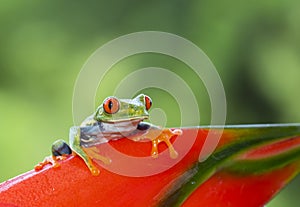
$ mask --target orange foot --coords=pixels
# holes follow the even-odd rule
[[[158,156],[158,144],[161,142],[165,142],[167,145],[169,149],[170,157],[174,159],[178,157],[178,154],[171,143],[170,140],[172,137],[177,136],[182,134],[182,130],[178,129],[173,129],[175,130],[169,129],[163,129],[159,135],[154,138],[150,139],[152,140],[152,149],[151,153],[152,157],[157,158]]]
[[[59,167],[60,165],[59,161],[65,160],[68,156],[66,155],[62,156],[57,156],[47,157],[41,162],[34,167],[35,171],[39,171],[43,169],[46,165],[50,164],[55,168]]]
[[[81,154],[79,154],[81,158],[83,158],[91,173],[95,176],[99,175],[100,171],[93,163],[93,159],[99,160],[106,164],[110,164],[111,162],[112,161],[108,158],[101,155],[96,147],[92,147],[88,148],[83,148],[81,149],[85,152]]]

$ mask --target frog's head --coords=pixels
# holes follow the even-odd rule
[[[148,118],[149,116],[148,111],[150,108],[152,104],[151,98],[149,96],[142,94],[141,94],[136,97],[132,99],[119,99],[113,96],[106,98],[96,111],[94,118],[96,120],[102,122],[112,122],[133,121],[141,121]]]

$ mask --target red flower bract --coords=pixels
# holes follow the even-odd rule
[[[181,157],[180,161],[167,170],[157,174],[143,177],[132,177],[118,174],[102,168],[99,176],[92,176],[82,160],[78,157],[71,157],[61,163],[59,169],[48,166],[40,172],[31,171],[0,184],[0,207],[15,206],[23,207],[42,206],[126,206],[132,207],[137,206],[234,206],[255,207],[264,205],[298,173],[299,169],[300,147],[300,125],[254,125],[252,126],[229,126],[225,127],[220,141],[215,151],[203,162],[198,161],[199,154],[207,135],[208,130],[219,130],[215,128],[189,128],[183,129],[183,135],[173,139],[189,140],[193,134],[197,134],[195,142],[187,154]],[[116,140],[106,143],[121,152],[133,156],[148,156],[152,144],[148,142],[135,142],[125,139]],[[162,145],[158,147],[160,152],[166,150],[166,146]],[[181,148],[177,146],[177,150],[180,154]]]

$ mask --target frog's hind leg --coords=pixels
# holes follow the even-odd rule
[[[72,151],[68,144],[63,140],[58,140],[54,142],[52,146],[52,159],[53,159],[55,163],[54,162],[54,167],[60,166],[59,165],[58,160],[63,160],[67,158],[68,156],[72,154]]]
[[[60,165],[58,162],[58,161],[66,159],[68,156],[72,154],[72,150],[71,149],[65,141],[61,140],[58,140],[54,142],[52,146],[52,157],[47,157],[41,162],[37,165],[36,165],[34,169],[38,171],[39,170],[41,170],[44,166],[48,164],[52,164],[54,168],[55,167],[59,167]]]
[[[63,140],[58,140],[54,142],[52,146],[52,156],[55,157],[63,156],[67,156],[72,154],[72,151],[68,144]]]

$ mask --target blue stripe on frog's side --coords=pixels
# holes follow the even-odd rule
[[[138,133],[143,133],[143,131],[148,130],[151,126],[149,123],[145,122],[139,122],[142,120],[131,120],[133,121],[111,123],[101,122],[95,122],[94,125],[88,126],[80,127],[80,145],[83,147],[87,148],[100,144],[105,143],[111,140],[115,140],[128,137],[129,136],[135,135]]]

